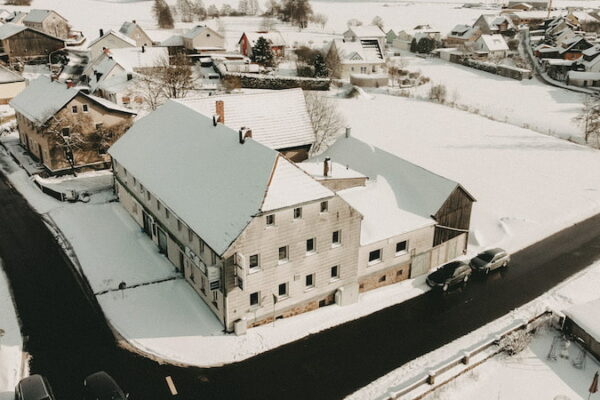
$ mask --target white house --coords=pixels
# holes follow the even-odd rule
[[[90,59],[93,60],[97,58],[102,53],[104,49],[114,49],[136,47],[137,45],[135,40],[130,38],[119,32],[111,30],[105,34],[101,28],[100,32],[100,36],[89,43],[88,48],[90,52]]]
[[[385,48],[386,34],[378,27],[374,25],[370,25],[368,26],[352,26],[343,34],[343,38],[348,42],[352,42],[359,41],[366,42],[377,41],[379,48],[383,49]]]
[[[345,39],[334,39],[330,47],[329,52],[336,54],[340,61],[340,65],[338,71],[334,71],[335,77],[343,79],[348,79],[353,75],[359,74],[364,75],[380,75],[386,72],[383,47],[380,47],[378,40],[365,40],[349,41]]]
[[[145,31],[135,20],[131,21],[125,21],[119,30],[119,32],[129,38],[135,40],[137,47],[145,46],[148,47],[153,45],[153,42],[149,35]]]
[[[498,34],[492,35],[483,34],[475,41],[474,46],[474,50],[483,53],[487,53],[488,57],[500,58],[504,58],[508,55],[509,50],[508,46],[503,36]]]

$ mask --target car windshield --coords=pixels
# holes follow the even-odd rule
[[[494,257],[494,255],[493,253],[485,252],[483,253],[481,253],[476,257],[482,260],[487,262],[491,261]]]

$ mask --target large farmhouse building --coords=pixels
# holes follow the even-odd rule
[[[46,33],[21,25],[7,23],[0,26],[0,58],[11,63],[15,61],[21,61],[25,62],[37,59],[43,59],[48,57],[54,51],[64,48],[65,44],[64,40]]]

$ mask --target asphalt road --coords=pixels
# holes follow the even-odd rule
[[[493,320],[540,295],[600,257],[600,214],[513,255],[511,267],[504,273],[493,273],[486,279],[473,279],[467,286],[445,294],[430,292],[362,318],[305,338],[239,363],[213,369],[185,368],[162,365],[119,348],[96,304],[89,301],[56,242],[39,217],[19,194],[7,185],[0,172],[0,254],[13,291],[26,342],[26,349],[32,356],[31,371],[47,376],[59,399],[80,399],[81,382],[87,374],[100,370],[110,372],[134,400],[173,399],[340,399],[392,370]],[[172,397],[165,382],[166,376],[171,376],[179,393]]]

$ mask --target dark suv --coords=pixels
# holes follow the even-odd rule
[[[15,400],[55,400],[52,390],[46,378],[40,375],[32,375],[21,380],[15,388]]]
[[[485,251],[479,254],[475,257],[471,259],[470,264],[471,268],[475,271],[487,274],[491,271],[496,269],[501,268],[507,267],[510,261],[510,257],[508,253],[504,250],[499,248],[493,248]]]
[[[450,287],[460,283],[466,283],[470,277],[472,271],[469,265],[462,261],[454,261],[442,266],[435,271],[428,275],[426,281],[429,286],[433,288],[439,288],[444,291],[447,291]]]
[[[84,381],[84,400],[126,400],[128,397],[117,384],[113,378],[107,373],[102,371],[89,375]]]

